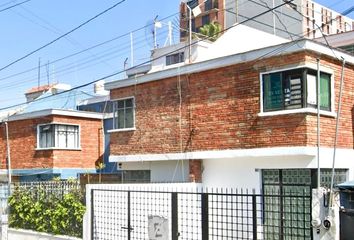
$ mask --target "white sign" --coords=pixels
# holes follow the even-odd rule
[[[168,219],[162,216],[153,215],[149,215],[148,218],[148,232],[149,240],[168,240],[168,230],[169,228],[168,223]]]

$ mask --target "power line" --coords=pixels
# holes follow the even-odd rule
[[[27,0],[22,2],[21,2],[10,6],[0,10],[0,12],[4,12],[5,11],[13,8],[17,6],[21,5],[30,1],[32,0]]]
[[[134,33],[139,31],[147,27],[155,23],[150,24],[147,24],[142,27],[136,29],[132,31],[122,34],[110,39],[92,46],[82,50],[57,59],[50,62],[53,64],[72,57],[76,56],[80,54],[88,51],[101,46],[105,45],[114,41],[130,35],[131,32]],[[31,71],[37,70],[38,66],[36,66],[23,71],[22,71],[18,73],[12,74],[2,78],[0,78],[0,81],[4,80],[21,75],[27,73]],[[174,13],[160,20],[162,21],[174,16],[175,15],[179,13]],[[43,67],[46,65],[44,64],[40,66]]]
[[[159,59],[166,56],[179,51],[185,48],[185,46],[180,48],[179,48],[155,58],[144,62],[139,64],[135,66],[124,70],[124,69],[114,73],[105,76],[89,82],[72,88],[72,89],[57,93],[57,95],[66,93],[67,92],[85,87],[90,85],[98,81],[100,81],[117,75],[125,72],[126,70],[130,70],[144,65],[150,63],[155,60]],[[293,1],[295,0],[289,0],[279,5],[265,11],[256,15],[249,19],[243,21],[230,27],[219,32],[222,33],[234,27],[259,17],[280,7]],[[18,103],[20,104],[15,104],[11,106],[0,108],[0,111],[3,110],[24,105],[25,103]],[[206,37],[193,43],[190,43],[190,45],[194,45],[199,42],[207,39],[212,37],[214,36],[209,36],[211,37]],[[42,98],[40,99],[46,99],[50,97],[51,96],[47,96]],[[30,102],[35,102],[36,100],[36,99],[32,101]]]
[[[284,51],[303,39],[303,36],[297,39],[290,44],[282,45],[279,47],[253,60],[257,62],[261,60],[265,57],[270,55],[271,54],[276,54],[277,52]],[[127,70],[122,70],[105,76],[95,80],[79,86],[75,87],[70,90],[64,91],[57,94],[60,94],[74,90],[86,87],[98,81],[106,79],[117,75],[125,72]],[[155,60],[166,56],[179,51],[185,48],[186,46],[180,48],[173,51],[167,53],[158,57],[145,62],[133,67],[128,69],[132,69],[136,67],[138,67],[151,62]],[[24,103],[20,104],[18,104],[3,108],[0,109],[1,110],[3,110],[23,105]],[[243,24],[244,23],[258,17],[263,14],[257,15],[240,23],[239,24]],[[191,44],[193,44],[193,45],[201,41],[209,38],[210,37],[206,37]],[[222,31],[223,32],[228,30],[238,25],[237,23],[237,25],[232,26]],[[52,96],[46,96],[48,97],[40,98],[42,99],[49,98]],[[331,20],[326,23],[329,23],[336,19],[331,19]],[[270,10],[263,13],[264,14],[267,12],[271,11],[274,9],[270,9]],[[36,100],[32,101],[35,102]],[[278,7],[282,5],[277,6]],[[305,31],[304,34],[306,33]]]
[[[1,68],[0,67],[0,71],[2,71],[26,58],[43,49],[54,43],[63,38],[67,36],[73,32],[79,29],[90,22],[104,14],[113,9],[119,5],[126,1],[127,0],[122,0],[117,3],[101,12],[93,17],[87,20],[78,26],[56,38],[48,43],[30,52],[22,57],[21,57],[5,66]],[[30,0],[26,0],[28,1]]]
[[[42,18],[35,13],[23,6],[21,6],[22,9],[29,14],[44,24],[42,24],[17,12],[16,13],[27,20],[49,31],[57,35],[59,35],[63,34],[63,31],[59,29],[52,24],[46,20]],[[82,49],[84,48],[79,42],[74,39],[68,37],[68,36],[64,38],[71,44],[76,47],[80,47]],[[101,62],[103,63],[110,67],[112,67],[111,65],[105,62]],[[93,54],[92,54],[93,56],[95,55]]]
[[[56,75],[58,77],[63,76],[69,74],[75,71],[79,71],[95,65],[97,64],[93,63],[99,61],[102,59],[106,61],[114,59],[121,56],[130,51],[129,49],[129,45],[125,44],[126,45],[120,45],[101,52],[101,53],[94,58],[89,59],[87,58],[83,58],[75,62],[70,63],[63,65],[56,69],[55,73],[50,73],[50,76]],[[31,79],[25,80],[27,79],[23,79],[16,81],[12,81],[9,83],[1,84],[0,87],[2,89],[12,88],[15,86],[20,86],[23,84],[33,82],[37,79],[38,75],[32,75]],[[144,39],[135,42],[135,48],[136,50],[144,48]],[[160,37],[168,31],[163,31],[158,34]],[[42,76],[46,76],[46,73],[43,73]],[[112,50],[117,48],[119,48],[118,50]],[[34,71],[37,68],[33,68]],[[61,72],[62,74],[57,75]],[[74,69],[73,71],[69,70]]]

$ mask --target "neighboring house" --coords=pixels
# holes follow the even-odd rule
[[[17,113],[7,116],[2,119],[0,135],[1,174],[5,176],[7,168],[6,160],[7,142],[5,123],[6,121],[8,125],[8,132],[11,162],[11,170],[14,180],[24,181],[39,180],[49,180],[56,176],[62,179],[66,179],[70,177],[76,178],[78,173],[91,173],[96,172],[95,167],[98,161],[102,160],[104,151],[102,125],[102,114],[85,112],[76,110],[77,104],[80,99],[91,97],[85,93],[73,90],[59,94],[54,94],[66,89],[50,88],[40,96],[35,97],[36,101],[29,103],[21,108]]]
[[[144,180],[148,179],[152,182],[174,182],[197,181],[206,186],[264,189],[268,188],[277,189],[281,186],[292,186],[297,191],[316,186],[317,166],[317,98],[316,89],[317,63],[316,59],[320,58],[321,100],[320,132],[321,142],[320,155],[321,183],[328,186],[331,170],[336,118],[340,117],[336,166],[336,182],[354,178],[354,162],[349,159],[354,154],[353,145],[353,116],[354,98],[351,91],[354,86],[354,57],[339,51],[330,49],[324,45],[310,40],[302,40],[295,42],[289,42],[236,53],[181,66],[138,76],[106,83],[105,88],[110,91],[110,99],[114,103],[113,116],[113,128],[110,132],[110,161],[118,163],[119,169],[136,172]],[[339,116],[337,111],[342,62],[336,58],[342,57],[346,59],[342,110]],[[256,38],[264,40],[270,36],[263,32]],[[243,36],[245,44],[248,36]]]
[[[104,149],[103,159],[104,167],[102,170],[102,173],[115,173],[118,171],[117,167],[117,163],[109,162],[110,148],[110,134],[108,131],[112,129],[113,123],[113,105],[110,100],[109,95],[104,95],[100,96],[97,96],[82,100],[78,103],[77,110],[82,111],[102,113],[103,119]]]
[[[285,5],[254,19],[251,18],[285,2],[281,0],[192,0],[186,2],[193,9],[200,8],[201,13],[193,15],[192,22],[192,32],[199,32],[199,28],[208,23],[216,21],[222,25],[222,29],[226,29],[237,23],[242,23],[246,25],[281,37],[289,38],[297,38],[303,36],[310,38],[317,38],[322,36],[321,31],[326,35],[344,32],[353,30],[353,19],[342,15],[313,1],[305,0],[295,0]],[[182,40],[188,40],[189,18],[188,8],[182,3],[180,9],[181,16],[180,21],[181,30],[180,35]],[[316,29],[320,26],[322,30]]]
[[[340,33],[326,36],[326,38],[323,37],[315,39],[316,41],[321,42],[324,44],[328,44],[327,43],[333,47],[339,48],[353,55],[354,55],[354,31],[350,31],[348,32]]]

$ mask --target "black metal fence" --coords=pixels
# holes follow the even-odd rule
[[[174,240],[181,239],[191,240],[196,239],[206,240],[211,239],[277,239],[281,240],[290,239],[294,240],[307,239],[312,239],[311,218],[311,195],[299,192],[289,192],[282,194],[275,192],[264,194],[258,194],[254,192],[242,191],[217,192],[213,191],[187,192],[121,190],[91,189],[91,236],[93,240],[100,239],[170,239]]]
[[[48,181],[26,182],[14,182],[11,187],[13,192],[14,189],[21,190],[25,190],[29,191],[33,193],[37,193],[41,191],[45,192],[46,194],[50,194],[61,198],[62,197],[66,194],[75,190],[80,191],[81,191],[84,196],[84,192],[85,188],[80,185],[79,181],[75,180],[70,180],[68,181]]]

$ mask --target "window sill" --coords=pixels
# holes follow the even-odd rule
[[[302,113],[306,113],[317,114],[317,109],[311,108],[302,108],[300,109],[284,110],[268,112],[262,112],[257,115],[261,117],[270,116],[284,115],[291,114]],[[323,110],[320,110],[320,115],[335,118],[337,117],[337,114],[334,112],[327,111]]]
[[[62,148],[53,147],[49,148],[37,148],[34,150],[39,151],[55,150],[59,150],[70,151],[80,151],[83,149],[79,148]]]
[[[136,130],[135,126],[134,128],[130,128],[118,129],[113,129],[106,131],[109,133],[120,132],[131,131],[135,131]]]

